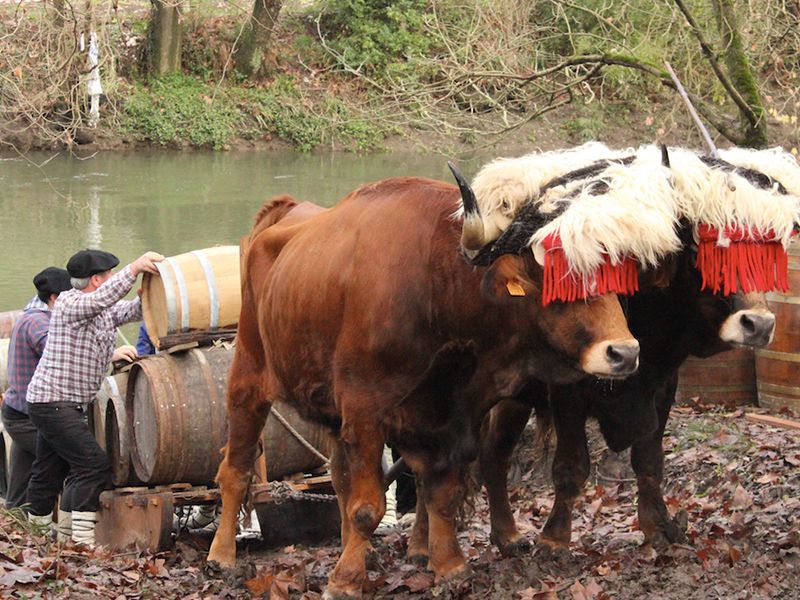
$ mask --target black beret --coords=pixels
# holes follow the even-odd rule
[[[67,264],[67,270],[70,276],[77,278],[86,278],[92,275],[105,272],[117,266],[120,262],[118,258],[112,254],[104,251],[92,249],[87,249],[78,252],[70,258]]]
[[[71,289],[70,279],[70,275],[65,269],[53,267],[48,267],[39,273],[33,278],[33,282],[38,292],[49,296],[51,294],[59,294],[64,291]]]

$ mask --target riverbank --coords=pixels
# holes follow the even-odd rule
[[[258,78],[245,78],[234,69],[231,50],[241,34],[242,14],[222,4],[195,3],[183,16],[182,73],[159,78],[148,77],[144,71],[150,3],[135,1],[105,13],[98,9],[91,15],[97,31],[104,94],[100,97],[100,117],[96,127],[86,125],[85,76],[78,71],[60,80],[48,52],[55,46],[74,47],[74,34],[46,28],[46,5],[33,2],[0,4],[0,18],[12,32],[0,40],[0,72],[8,97],[0,98],[0,148],[18,152],[67,149],[79,153],[160,148],[175,150],[298,150],[302,152],[437,152],[458,156],[496,147],[498,154],[557,148],[597,139],[618,147],[658,141],[700,147],[702,142],[676,95],[643,77],[617,72],[588,80],[568,92],[568,97],[554,96],[546,101],[509,97],[501,104],[483,88],[452,93],[444,69],[408,76],[417,67],[406,55],[415,52],[433,52],[420,31],[408,33],[401,48],[371,48],[370,59],[381,66],[370,69],[363,63],[347,62],[335,53],[356,49],[364,55],[366,44],[336,40],[345,24],[326,14],[322,3],[306,2],[284,7],[272,34],[272,41]],[[764,72],[770,143],[790,149],[800,146],[798,89],[790,86],[776,86]],[[404,4],[402,27],[418,14]],[[53,99],[53,90],[72,86],[66,99]],[[438,59],[427,56],[421,64],[431,69]],[[376,36],[368,41],[381,42],[373,30],[360,33]],[[729,145],[717,135],[718,145]]]

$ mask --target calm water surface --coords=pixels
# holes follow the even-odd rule
[[[283,193],[331,206],[359,184],[397,175],[417,175],[451,180],[444,157],[428,155],[384,155],[370,156],[336,155],[314,156],[286,153],[136,153],[126,154],[105,153],[83,160],[60,155],[42,165],[51,155],[29,155],[27,160],[14,155],[0,158],[0,312],[22,307],[34,293],[32,275],[48,265],[63,266],[75,250],[95,246],[115,253],[125,265],[146,250],[156,250],[168,256],[220,244],[234,244],[249,231],[254,214],[266,198]],[[465,173],[473,174],[474,166],[463,162]]]

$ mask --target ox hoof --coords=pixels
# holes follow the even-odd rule
[[[661,527],[653,531],[645,532],[645,543],[651,544],[653,548],[658,551],[662,551],[668,548],[671,544],[678,543],[684,543],[686,540],[686,533],[688,526],[688,513],[682,509],[671,519],[667,519],[663,522]]]
[[[514,557],[529,553],[531,551],[532,545],[530,541],[523,537],[520,537],[519,539],[507,542],[495,542],[502,556],[507,557]]]
[[[426,568],[428,563],[428,555],[421,553],[415,553],[413,554],[409,553],[407,557],[409,562],[414,565],[420,568]]]
[[[230,564],[225,564],[221,562],[216,560],[211,559],[206,562],[204,567],[204,571],[208,576],[217,577],[221,576],[235,567],[235,561]]]
[[[540,539],[537,544],[537,556],[546,561],[560,562],[572,557],[568,544],[554,540],[544,539]]]
[[[344,590],[334,589],[327,587],[321,596],[322,600],[359,600],[362,598],[362,594],[360,590],[356,592],[349,592]]]
[[[437,585],[451,586],[458,586],[458,585],[471,577],[472,571],[468,564],[464,563],[461,563],[456,566],[445,570],[436,572],[434,583]]]

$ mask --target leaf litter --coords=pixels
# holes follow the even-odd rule
[[[724,412],[681,407],[673,409],[665,440],[664,493],[669,512],[688,512],[687,540],[660,553],[646,545],[637,527],[636,488],[626,453],[619,457],[606,449],[596,428],[590,424],[590,448],[594,469],[573,513],[573,536],[569,554],[552,555],[535,548],[515,558],[503,558],[489,541],[488,508],[483,491],[476,494],[474,512],[458,535],[469,562],[470,574],[453,582],[437,583],[429,570],[408,563],[405,558],[408,529],[373,537],[364,596],[378,598],[462,598],[540,600],[604,600],[655,597],[665,600],[800,598],[800,433],[746,420],[742,411]],[[112,553],[67,545],[60,548],[25,524],[16,511],[0,511],[0,598],[208,599],[269,598],[318,600],[340,553],[339,543],[267,549],[251,542],[239,548],[239,567],[232,571],[212,571],[204,565],[209,539],[197,533],[181,536],[172,550],[154,555],[137,552]],[[533,452],[533,423],[529,424],[517,453],[509,490],[520,531],[534,544],[554,502],[547,461]]]

